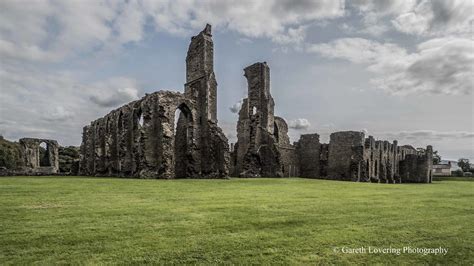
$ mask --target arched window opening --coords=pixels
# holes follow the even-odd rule
[[[255,115],[257,111],[257,107],[256,109],[255,105],[252,109],[252,115]]]
[[[138,123],[139,127],[143,127],[144,123],[144,121],[143,114],[140,114],[138,121]]]
[[[51,165],[49,155],[49,146],[47,143],[43,142],[41,142],[38,148],[39,150],[39,163],[40,167],[50,167]]]
[[[189,108],[184,104],[182,104],[176,109],[174,119],[174,156],[175,178],[187,178],[188,171],[189,155],[190,148],[192,147],[193,137],[193,131],[192,133],[193,126],[193,122],[191,112]]]
[[[180,117],[182,113],[180,109],[178,109],[180,108],[176,109],[174,117],[174,128],[173,126],[174,130],[174,135],[176,136],[178,129],[178,124]]]
[[[134,116],[134,122],[133,124],[134,128],[141,129],[143,127],[144,123],[144,119],[143,114],[141,109],[137,109],[139,110],[134,111],[133,118]]]

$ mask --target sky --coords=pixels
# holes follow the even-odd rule
[[[474,50],[472,30],[474,16],[473,1],[469,0],[277,0],[213,0],[156,0],[152,1],[52,0],[1,0],[0,5],[0,134],[11,140],[27,137],[55,139],[62,145],[80,145],[83,126],[126,103],[143,97],[146,93],[162,90],[183,91],[185,79],[185,59],[190,37],[200,32],[208,22],[213,26],[215,70],[218,86],[218,122],[231,142],[235,142],[237,115],[241,100],[247,95],[247,85],[242,69],[256,62],[267,61],[271,71],[271,90],[275,103],[275,114],[288,120],[291,141],[297,141],[300,134],[319,133],[323,142],[328,142],[330,133],[343,130],[363,131],[376,138],[421,147],[432,144],[444,159],[468,158],[474,162],[474,111],[473,102]]]

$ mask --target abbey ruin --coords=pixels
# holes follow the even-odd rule
[[[228,176],[229,154],[228,140],[217,124],[217,84],[213,68],[213,44],[210,24],[204,30],[192,38],[186,59],[186,82],[184,86],[184,93],[163,91],[147,95],[140,100],[132,102],[113,111],[104,117],[94,121],[83,129],[83,139],[81,147],[81,158],[80,174],[85,175],[138,177],[145,178],[216,178]],[[175,119],[175,113],[178,109],[181,113]]]
[[[288,134],[288,126],[285,119],[274,115],[275,103],[270,91],[270,69],[266,62],[252,64],[243,70],[248,84],[248,97],[243,100],[237,123],[237,142],[229,148],[228,140],[217,123],[217,83],[213,68],[214,53],[211,26],[207,25],[204,30],[191,39],[186,59],[186,80],[183,92],[160,91],[146,95],[141,99],[127,104],[92,122],[84,127],[78,169],[79,174],[91,176],[110,176],[171,179],[180,178],[267,177],[298,177],[381,183],[431,183],[431,174],[433,151],[431,146],[418,150],[409,145],[399,146],[396,140],[392,142],[376,140],[371,136],[366,137],[363,132],[351,131],[336,132],[331,134],[329,143],[321,143],[318,134],[303,134],[298,141],[291,143]],[[30,173],[54,174],[58,172],[57,141],[25,139],[20,141],[24,164]],[[47,154],[48,168],[39,167],[39,142],[48,142]]]
[[[237,126],[237,141],[231,155],[231,169],[232,176],[247,177],[289,177],[294,176],[312,178],[320,178],[338,180],[387,183],[399,183],[406,182],[431,183],[432,147],[428,146],[422,153],[411,146],[398,146],[398,142],[377,141],[371,136],[365,138],[364,132],[348,131],[331,133],[329,144],[320,143],[318,134],[304,134],[295,144],[290,144],[288,133],[288,126],[284,119],[274,115],[274,108],[275,104],[270,92],[270,70],[267,64],[263,62],[254,64],[244,69],[245,76],[248,83],[248,97],[243,100]]]
[[[8,169],[5,167],[0,167],[0,176],[9,175],[50,175],[59,173],[59,143],[55,140],[31,138],[22,138],[16,143],[10,143],[9,149],[1,150],[4,154],[12,150],[14,151],[9,154],[13,154],[16,159],[16,165]],[[0,142],[8,142],[2,138],[0,135]]]

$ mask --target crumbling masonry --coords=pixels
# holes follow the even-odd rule
[[[279,117],[274,117],[274,101],[270,93],[270,70],[265,62],[254,64],[244,69],[248,84],[248,98],[243,99],[242,107],[239,113],[239,118],[237,128],[237,136],[238,140],[234,147],[234,151],[232,155],[233,176],[250,177],[258,177],[263,176],[268,177],[297,176],[297,160],[296,149],[290,143],[288,135],[288,127],[284,119]]]
[[[244,74],[248,82],[248,98],[244,99],[239,115],[237,127],[237,140],[231,155],[231,171],[233,176],[248,177],[274,177],[293,176],[364,182],[397,183],[406,182],[431,183],[432,147],[428,146],[426,150],[418,151],[410,146],[398,146],[398,142],[376,141],[371,135],[366,139],[363,132],[348,131],[331,133],[329,144],[320,143],[318,134],[306,134],[301,136],[300,140],[292,145],[289,141],[287,124],[283,118],[274,116],[274,101],[270,93],[270,71],[266,62],[254,64],[244,69]]]
[[[288,134],[288,126],[283,118],[274,116],[274,101],[270,92],[270,69],[266,63],[256,63],[243,69],[248,85],[248,97],[244,99],[239,115],[237,127],[237,141],[230,155],[227,139],[217,124],[217,84],[213,68],[213,44],[210,24],[203,31],[191,39],[186,60],[186,82],[184,86],[184,93],[165,91],[156,92],[121,107],[94,121],[83,129],[83,139],[81,147],[80,173],[84,175],[137,177],[144,178],[220,178],[228,175],[244,177],[288,177],[292,176],[366,182],[393,183],[410,182],[431,183],[432,149],[431,145],[422,151],[409,146],[398,146],[398,142],[376,141],[371,135],[366,139],[363,132],[347,131],[331,133],[329,144],[320,143],[319,134],[305,134],[295,143],[291,144]]]
[[[83,129],[83,139],[81,147],[81,157],[80,172],[84,175],[137,177],[144,178],[218,178],[228,176],[229,154],[228,141],[222,131],[217,124],[217,84],[213,68],[213,44],[210,25],[207,25],[203,31],[196,36],[192,37],[186,60],[186,80],[184,93],[164,91],[149,94],[137,101],[132,102],[115,110],[103,117],[94,121]],[[178,109],[179,115],[175,118]]]
[[[24,167],[22,169],[18,169],[18,173],[26,175],[34,175],[55,174],[59,172],[59,156],[58,152],[59,146],[56,140],[28,138],[23,138],[19,140],[20,148],[20,157],[22,158]],[[44,143],[44,148],[40,146]]]

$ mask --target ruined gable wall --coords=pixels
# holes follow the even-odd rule
[[[196,118],[197,128],[196,137],[200,139],[196,142],[197,148],[200,152],[200,157],[192,160],[198,161],[199,166],[197,170],[201,177],[206,177],[210,178],[227,176],[229,172],[230,157],[229,150],[228,141],[225,135],[217,124],[217,83],[213,67],[213,58],[214,54],[211,27],[210,25],[206,25],[205,29],[191,39],[186,59],[186,73],[185,96],[190,99],[196,102]]]
[[[274,110],[274,102],[270,92],[270,72],[269,68],[265,62],[261,63],[256,63],[244,69],[244,75],[247,79],[248,87],[248,98],[244,99],[239,115],[239,119],[237,127],[237,136],[238,140],[236,144],[233,156],[234,164],[234,175],[246,177],[256,177],[260,176],[271,177],[283,176],[283,164],[297,168],[297,158],[295,150],[289,143],[289,138],[287,141],[287,126],[283,119],[277,119],[275,123]],[[279,145],[281,135],[281,149]],[[276,127],[278,132],[274,133]],[[291,171],[297,173],[297,170]]]
[[[254,118],[259,127],[271,134],[273,134],[274,126],[274,101],[270,93],[270,70],[266,62],[261,63],[256,63],[244,69],[244,75],[247,79],[248,85],[248,106],[251,118]]]
[[[214,53],[211,29],[211,25],[206,25],[205,29],[197,35],[192,37],[188,50],[186,60],[186,78],[185,91],[186,97],[190,98],[196,101],[202,119],[217,121],[217,84],[213,68],[213,59]]]

